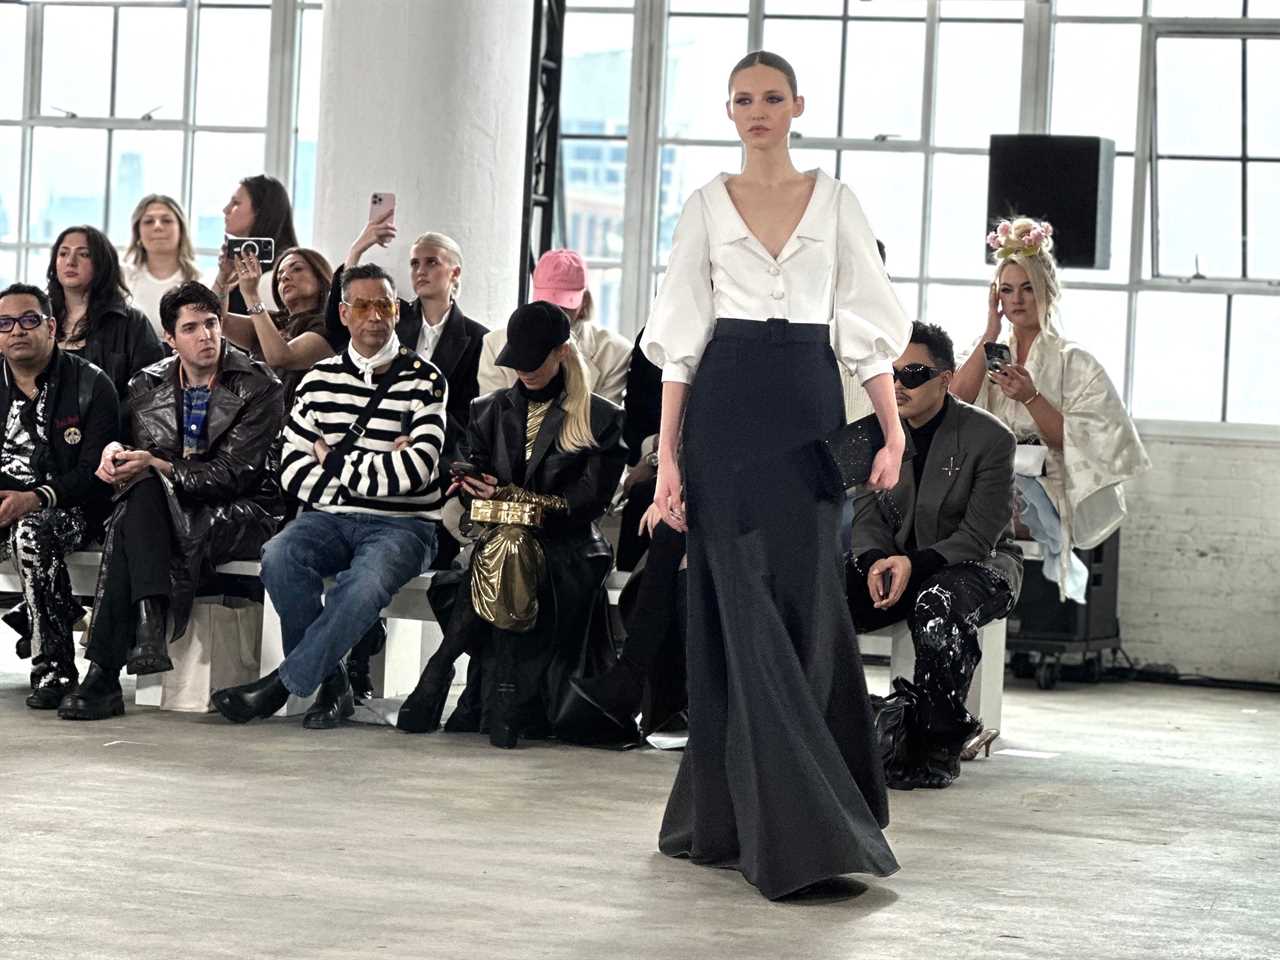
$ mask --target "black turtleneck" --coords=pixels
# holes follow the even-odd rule
[[[562,370],[544,387],[536,390],[526,387],[523,381],[517,379],[516,386],[521,395],[528,401],[541,402],[557,398],[564,390],[565,379]]]
[[[912,463],[917,489],[919,489],[925,465],[933,438],[946,415],[952,402],[949,395],[945,395],[943,403],[939,410],[929,421],[917,428],[907,424],[910,431],[915,451]]]

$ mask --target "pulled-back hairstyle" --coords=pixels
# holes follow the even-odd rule
[[[200,275],[195,259],[187,220],[180,204],[170,196],[159,194],[150,194],[143,197],[135,207],[131,217],[131,240],[125,254],[125,260],[137,267],[145,267],[147,263],[147,252],[141,241],[141,222],[148,207],[158,203],[167,206],[176,219],[179,227],[179,236],[177,254],[180,272],[185,280],[197,279]]]
[[[1024,269],[1032,286],[1036,299],[1038,319],[1042,330],[1055,330],[1058,304],[1061,298],[1061,289],[1057,273],[1057,264],[1052,252],[1054,244],[1052,235],[1045,235],[1030,252],[1014,252],[1000,259],[995,274],[995,283],[999,284],[1004,270],[1011,263],[1016,263]],[[1041,222],[1026,216],[1010,217],[1009,235],[1019,242],[1034,230],[1042,227]]]
[[[457,241],[445,233],[431,231],[423,234],[415,239],[410,248],[422,245],[432,246],[445,251],[453,265],[461,269],[463,265],[463,256],[460,246]],[[451,294],[455,301],[460,290],[461,278],[461,274],[453,282]]]
[[[298,243],[293,223],[292,209],[287,189],[277,178],[264,174],[244,178],[240,183],[249,195],[254,213],[254,222],[250,236],[273,238],[277,251],[297,247]]]
[[[747,54],[732,69],[729,78],[729,89],[732,93],[732,83],[735,75],[743,70],[758,65],[763,65],[777,70],[783,74],[786,79],[793,97],[797,96],[798,88],[795,70],[787,60],[778,54],[763,50],[757,50]]]

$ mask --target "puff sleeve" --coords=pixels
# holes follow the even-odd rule
[[[893,361],[901,355],[909,342],[911,326],[892,288],[875,244],[875,239],[862,209],[851,189],[842,184],[839,188],[835,290],[833,308],[833,322],[837,354],[842,364],[861,384],[882,373],[891,373]]]
[[[666,273],[646,326],[641,348],[647,359],[662,370],[662,380],[690,383],[712,333],[715,321],[712,291],[709,240],[704,199],[700,190],[694,192],[686,203],[676,227]]]

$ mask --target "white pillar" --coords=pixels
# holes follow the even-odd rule
[[[371,192],[387,191],[396,193],[398,238],[388,249],[375,248],[365,258],[383,266],[394,276],[401,295],[413,299],[407,268],[409,247],[416,236],[432,229],[457,239],[465,255],[459,304],[470,317],[494,327],[504,325],[517,299],[533,5],[527,0],[326,0],[317,167],[315,244],[337,266],[367,219]]]

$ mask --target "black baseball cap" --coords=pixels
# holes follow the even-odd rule
[[[524,305],[516,309],[509,318],[507,329],[507,342],[494,363],[523,372],[537,370],[545,361],[552,350],[568,341],[570,336],[570,320],[565,311],[553,303],[539,300]]]

